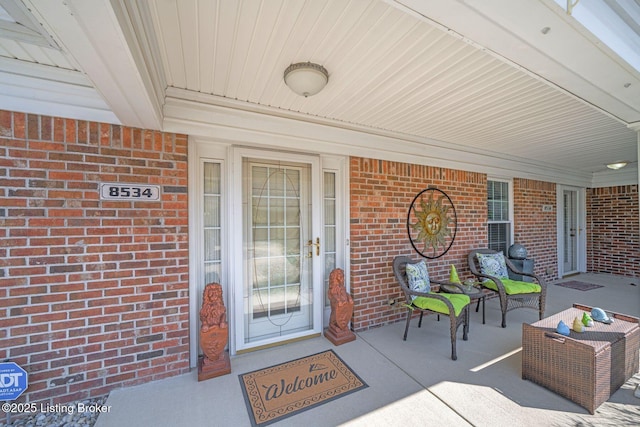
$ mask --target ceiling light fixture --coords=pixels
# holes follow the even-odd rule
[[[306,97],[314,95],[321,91],[328,82],[329,76],[327,70],[322,66],[311,62],[291,64],[284,72],[284,80],[286,85],[293,91],[299,95]]]
[[[618,170],[625,167],[628,163],[623,161],[624,162],[619,162],[607,164],[607,168],[615,170]]]

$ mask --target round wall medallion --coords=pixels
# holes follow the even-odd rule
[[[457,216],[453,203],[447,194],[436,188],[427,188],[416,195],[410,206],[407,217],[407,230],[411,244],[416,251],[425,258],[432,259],[440,257],[447,253],[454,241],[457,230]]]

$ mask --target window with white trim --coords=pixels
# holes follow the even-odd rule
[[[203,165],[203,231],[203,245],[204,279],[200,292],[200,296],[206,284],[213,283],[221,283],[222,256],[222,233],[221,212],[222,206],[221,199],[222,195],[221,176],[221,164],[207,161]]]
[[[324,274],[325,296],[325,307],[330,307],[330,302],[328,298],[329,280],[329,276],[331,272],[337,265],[337,249],[336,245],[337,235],[337,216],[336,171],[325,170],[323,174],[324,176],[323,187],[324,221],[324,254],[325,260],[324,264],[325,268]]]
[[[511,238],[512,222],[511,218],[509,182],[504,181],[488,180],[487,187],[488,225],[488,247],[493,250],[498,251],[502,251],[506,256],[508,248],[511,244]]]

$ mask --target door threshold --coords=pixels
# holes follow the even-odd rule
[[[582,273],[578,272],[570,272],[572,273],[563,274],[562,279],[569,277],[576,276]]]
[[[273,343],[263,345],[254,347],[247,349],[237,350],[236,353],[237,355],[249,353],[266,349],[271,348],[277,347],[293,343],[309,339],[316,338],[322,335],[321,333],[314,333],[316,334],[306,335],[306,336],[289,339]]]

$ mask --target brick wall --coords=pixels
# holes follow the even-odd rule
[[[350,158],[351,222],[351,289],[355,302],[353,329],[361,330],[394,322],[404,317],[404,310],[387,306],[388,299],[402,296],[392,271],[392,259],[398,255],[408,255],[416,259],[422,259],[413,249],[407,235],[406,224],[408,207],[419,192],[432,185],[444,191],[451,199],[456,210],[458,221],[457,235],[451,248],[444,257],[426,261],[431,276],[437,279],[447,279],[451,263],[455,265],[462,280],[471,277],[467,266],[467,254],[471,248],[487,246],[487,179],[486,174],[362,158]],[[548,280],[557,279],[556,196],[556,184],[524,179],[514,179],[514,239],[527,248],[529,257],[536,259],[535,272]],[[553,212],[542,212],[542,205],[553,205]]]
[[[59,403],[105,394],[116,387],[129,386],[189,371],[188,315],[187,136],[88,122],[0,111],[0,360],[11,359],[30,372],[30,390],[19,401]],[[387,300],[401,296],[390,265],[395,255],[408,255],[420,260],[408,240],[406,225],[408,207],[415,196],[430,185],[447,193],[455,207],[459,224],[454,244],[444,257],[427,261],[432,278],[447,279],[450,264],[455,264],[462,279],[469,277],[466,258],[469,248],[486,246],[487,235],[486,174],[354,157],[350,159],[351,223],[351,290],[355,298],[354,329],[359,330],[395,322],[404,316],[404,311],[387,306]],[[588,190],[589,270],[639,276],[638,196],[637,185]],[[551,280],[556,276],[556,184],[514,178],[515,240],[528,248],[529,256],[536,259],[536,272]],[[160,184],[162,197],[159,202],[100,201],[98,189],[101,182]],[[542,212],[542,205],[554,205],[554,212]]]
[[[351,290],[355,303],[353,328],[359,330],[390,323],[405,317],[405,310],[387,306],[388,299],[402,296],[393,274],[392,261],[396,255],[408,255],[416,259],[422,259],[412,247],[407,234],[406,223],[408,209],[416,194],[432,185],[445,192],[452,199],[459,223],[454,243],[445,256],[432,260],[426,260],[431,276],[437,279],[448,279],[449,265],[454,263],[462,280],[470,276],[466,259],[469,248],[486,246],[487,236],[486,222],[487,218],[487,175],[463,171],[361,158],[350,158],[351,258]]]
[[[188,307],[187,138],[183,136],[96,123],[0,111],[0,360],[11,359],[29,372],[29,389],[18,401],[60,403],[105,394],[114,388],[132,385],[187,372],[189,368]],[[110,201],[100,200],[98,189],[101,182],[152,184],[161,185],[161,200],[153,202]]]
[[[515,178],[513,182],[514,192],[514,237],[515,243],[521,243],[527,250],[527,257],[535,259],[534,272],[547,281],[557,279],[557,228],[556,183]],[[542,205],[554,206],[551,212],[542,212]],[[548,268],[551,273],[546,273]]]
[[[587,224],[588,230],[587,255],[588,271],[593,272],[618,274],[633,277],[640,277],[640,238],[638,190],[638,185],[628,185],[613,187],[587,189]]]

